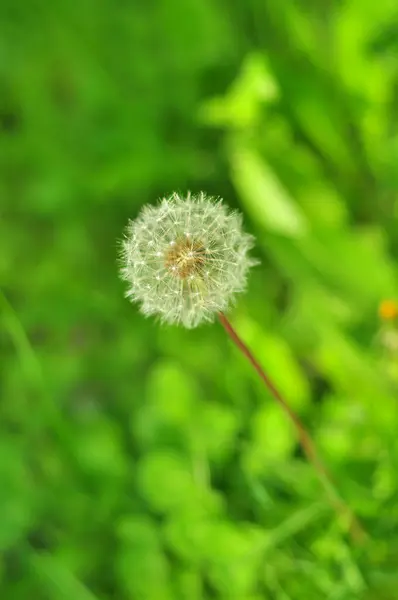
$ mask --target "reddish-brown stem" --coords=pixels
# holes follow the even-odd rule
[[[223,313],[219,313],[219,320],[229,336],[237,347],[248,360],[254,368],[274,398],[279,404],[294,426],[303,450],[314,467],[322,484],[326,490],[329,500],[335,509],[348,523],[350,532],[354,541],[358,542],[363,540],[365,535],[364,531],[353,513],[340,496],[334,484],[331,476],[319,456],[314,442],[302,423],[263,369],[249,348],[243,341],[233,327],[227,318]]]

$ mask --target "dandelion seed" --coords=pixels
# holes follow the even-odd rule
[[[245,289],[248,270],[256,261],[249,257],[248,253],[253,244],[253,238],[242,230],[242,220],[239,214],[231,211],[220,201],[202,194],[195,196],[182,197],[176,194],[164,200],[156,207],[144,207],[136,220],[129,223],[121,254],[121,277],[128,282],[127,296],[133,301],[140,303],[142,312],[146,315],[158,315],[163,322],[181,324],[188,328],[192,328],[206,321],[212,321],[217,313],[226,312],[235,301],[235,295]]]

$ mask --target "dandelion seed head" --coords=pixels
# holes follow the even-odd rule
[[[221,201],[202,194],[194,196],[189,195],[185,198],[177,194],[161,200],[157,206],[145,206],[135,220],[129,222],[121,253],[121,276],[128,283],[127,298],[140,304],[141,310],[145,315],[158,315],[163,322],[171,324],[180,324],[190,329],[206,321],[212,321],[218,312],[225,312],[234,304],[236,295],[245,289],[249,268],[258,262],[249,257],[249,251],[253,245],[253,237],[243,232],[241,216],[236,212],[230,211]]]

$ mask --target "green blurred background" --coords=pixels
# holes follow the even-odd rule
[[[378,316],[380,301],[397,298],[398,86],[398,10],[395,0],[254,0],[231,2],[227,0],[2,0],[0,14],[0,597],[5,600],[354,600],[396,600],[398,596],[398,331],[394,320]],[[244,213],[246,229],[257,236],[255,254],[261,261],[230,318],[311,431],[343,497],[360,518],[370,537],[364,546],[355,548],[331,507],[313,469],[303,457],[291,426],[217,323],[190,331],[159,326],[126,301],[116,267],[117,243],[129,218],[134,218],[142,206],[174,191],[189,191],[216,194]]]

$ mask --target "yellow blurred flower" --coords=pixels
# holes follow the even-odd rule
[[[383,300],[380,304],[378,309],[379,317],[383,320],[388,321],[397,318],[398,314],[398,303],[394,300]]]

